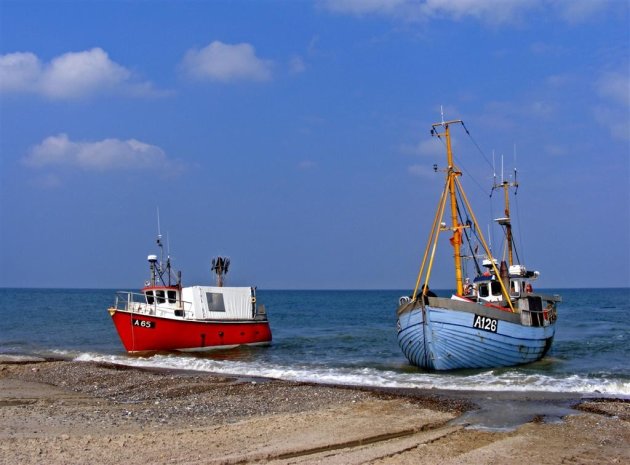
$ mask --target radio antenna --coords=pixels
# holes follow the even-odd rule
[[[157,207],[157,216],[158,230],[158,234],[156,242],[160,249],[161,254],[160,261],[160,268],[164,259],[163,255],[163,248],[161,231],[160,226],[160,222],[159,207]]]
[[[514,175],[515,193],[514,193],[516,196],[518,189],[517,170],[517,159],[516,144],[514,144]]]

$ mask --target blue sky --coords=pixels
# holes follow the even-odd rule
[[[0,286],[138,288],[147,276],[146,256],[154,252],[158,208],[175,266],[182,270],[185,284],[209,283],[210,258],[220,253],[232,257],[228,284],[274,289],[371,289],[412,288],[444,176],[433,172],[433,164],[444,165],[443,145],[429,136],[430,124],[439,120],[441,105],[448,119],[463,118],[474,140],[454,127],[454,155],[465,172],[462,181],[483,225],[502,212],[496,195],[490,200],[493,150],[498,171],[502,155],[507,176],[516,164],[520,189],[512,200],[520,255],[528,268],[541,270],[541,287],[630,286],[630,8],[626,1],[499,0],[241,1],[192,2],[0,1]],[[449,243],[444,236],[431,285],[435,288],[453,287]],[[496,250],[500,248],[498,232],[491,232]]]

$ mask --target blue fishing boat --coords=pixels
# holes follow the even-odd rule
[[[557,303],[561,301],[561,296],[534,292],[533,285],[540,272],[529,270],[520,263],[512,231],[509,200],[509,190],[517,188],[516,173],[511,181],[494,182],[492,190],[502,190],[504,194],[505,215],[495,220],[504,231],[505,243],[501,259],[493,256],[470,205],[460,180],[461,172],[454,163],[451,145],[450,125],[460,125],[468,132],[461,120],[445,121],[433,124],[431,134],[445,141],[447,159],[446,178],[423,257],[413,294],[401,297],[397,311],[398,342],[407,359],[416,366],[430,370],[444,370],[514,366],[539,360],[550,350],[555,335],[557,316]],[[456,291],[451,296],[439,297],[428,289],[439,236],[448,232],[453,250]],[[450,225],[442,221],[449,203]],[[474,265],[470,276],[466,276],[470,264]]]

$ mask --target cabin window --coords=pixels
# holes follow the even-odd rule
[[[517,281],[512,281],[511,279],[510,284],[510,291],[512,295],[514,295],[518,294],[519,290],[519,282]]]
[[[479,285],[479,296],[482,297],[488,297],[489,294],[488,289],[488,285],[486,284],[481,284],[483,285]]]
[[[145,292],[146,296],[147,304],[152,305],[154,304],[154,296],[152,291],[147,291]]]
[[[224,294],[218,293],[207,292],[206,295],[208,307],[208,310],[212,312],[225,312],[225,309],[223,295]]]
[[[176,291],[172,290],[169,290],[167,291],[168,301],[171,305],[172,304],[176,303],[177,299],[177,296]]]
[[[491,289],[492,295],[497,296],[501,295],[502,291],[501,290],[501,286],[499,282],[497,281],[493,281],[491,284]]]
[[[163,290],[157,290],[156,292],[155,290],[157,302],[158,304],[162,304],[165,303],[165,294]]]

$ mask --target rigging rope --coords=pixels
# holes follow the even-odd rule
[[[490,167],[494,170],[494,166],[491,164],[483,151],[476,142],[465,125],[462,120],[462,122],[461,123],[465,131],[470,138],[473,143],[481,154]]]
[[[475,178],[475,177],[470,174],[465,168],[461,168],[470,178],[479,189],[482,192],[487,195],[488,195],[487,190],[485,190]],[[463,165],[460,164],[458,160],[454,155],[453,157],[456,162],[457,162],[458,168]],[[493,192],[490,192],[489,196],[491,196]]]
[[[525,256],[524,246],[522,233],[521,230],[520,211],[519,207],[518,198],[515,192],[515,199],[518,228],[521,251],[523,252],[523,261],[521,261],[515,245],[514,248],[517,256],[517,260],[518,260],[520,264],[524,264]]]
[[[473,211],[469,203],[465,193],[458,178],[456,176],[454,180],[456,187],[461,193],[462,197],[467,208],[471,215],[473,221],[478,227],[478,223]],[[497,281],[501,287],[504,298],[513,313],[515,312],[515,310],[508,291],[505,286],[505,285],[501,279],[498,279]],[[500,273],[496,266],[495,262],[492,258],[490,251],[482,235],[479,235],[480,239],[484,248],[490,259],[490,263],[493,269],[496,276],[500,276]]]
[[[473,235],[478,238],[474,224],[469,218],[468,212],[466,211],[467,220],[464,222],[460,209],[460,205],[465,205],[458,189],[456,193],[459,198],[459,201],[457,205],[457,210],[460,222],[460,224],[464,224],[470,226],[467,228],[462,228],[462,232],[463,231],[470,251],[471,257],[474,263],[476,271],[478,276],[482,274],[481,269],[477,261],[475,254],[473,250],[471,241],[468,235],[468,230],[471,230]]]
[[[483,188],[479,182],[476,179],[469,171],[462,167],[464,166],[454,154],[453,158],[457,166],[457,168],[462,170],[474,183],[480,191],[487,195],[487,190]],[[441,141],[444,146],[446,144],[445,143],[442,139],[437,133],[436,135],[440,143]],[[492,196],[492,190],[489,195]],[[465,126],[464,129],[466,129]]]
[[[487,226],[489,226],[488,230],[489,238],[489,248],[492,252],[493,244],[495,241],[494,232],[494,228],[490,227],[490,225]],[[491,197],[489,198],[490,212],[490,220],[491,222],[494,218],[493,207],[493,201]]]
[[[484,234],[478,228],[478,226],[473,221],[471,231],[472,229],[472,234],[476,239],[478,243],[482,242],[479,234]],[[475,265],[478,272],[482,275],[481,269],[478,264],[476,257],[476,253],[474,250],[471,256],[475,257]],[[459,203],[462,205],[466,205],[459,191],[456,192],[459,198]],[[466,211],[467,219],[466,224],[470,223],[469,215],[473,215],[467,208]],[[463,223],[463,220],[460,215],[460,219]],[[470,248],[472,248],[472,244],[470,242]],[[492,250],[491,243],[489,249]],[[491,218],[492,216],[492,210],[491,212]],[[459,204],[458,207],[459,210]]]
[[[429,252],[431,243],[434,242],[433,254],[432,254],[430,262],[427,269],[427,273],[425,281],[425,284],[428,285],[435,249],[435,244],[437,243],[437,239],[439,235],[440,223],[442,219],[446,202],[448,187],[449,184],[447,179],[438,204],[438,208],[435,215],[431,231],[424,254],[412,296],[412,300],[416,300],[418,294],[418,290],[421,282]],[[421,294],[425,295],[424,287]]]

